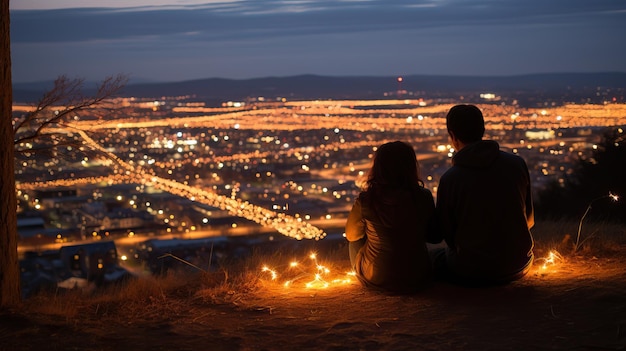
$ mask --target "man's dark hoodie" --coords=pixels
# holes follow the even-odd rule
[[[447,265],[461,279],[478,282],[504,282],[516,279],[525,272],[532,262],[533,239],[529,229],[534,225],[534,219],[530,180],[527,165],[523,159],[515,155],[501,151],[497,142],[484,140],[464,146],[453,158],[453,166],[441,177],[437,193],[437,215],[442,237],[449,247]]]

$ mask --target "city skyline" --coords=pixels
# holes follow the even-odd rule
[[[51,80],[62,74],[96,80],[120,73],[130,75],[131,82],[154,81],[178,81],[216,77],[236,79],[313,74],[337,76],[382,76],[415,74],[499,76],[556,72],[577,72],[626,71],[626,50],[617,40],[626,27],[626,4],[609,1],[579,2],[555,2],[419,1],[181,1],[137,1],[130,5],[115,1],[24,1],[11,1],[12,70],[14,82]]]

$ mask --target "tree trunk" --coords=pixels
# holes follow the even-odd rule
[[[12,89],[10,43],[10,23],[9,0],[0,0],[0,125],[0,307],[8,307],[16,305],[20,302],[20,276],[17,249],[17,221],[16,212],[17,206],[14,169],[15,164],[14,153],[14,136],[12,124]]]

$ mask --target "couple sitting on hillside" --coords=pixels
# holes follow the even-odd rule
[[[483,115],[477,107],[472,105],[456,105],[448,113],[446,119],[448,133],[456,152],[452,160],[453,166],[441,177],[438,188],[436,207],[430,190],[425,189],[419,175],[416,155],[411,145],[400,141],[386,143],[377,149],[364,189],[354,203],[346,224],[346,236],[349,242],[350,259],[359,279],[365,286],[393,292],[406,293],[422,289],[433,280],[444,280],[466,285],[485,285],[504,284],[522,277],[529,271],[533,258],[533,241],[530,230],[534,223],[529,174],[525,161],[520,157],[501,151],[497,142],[482,139],[485,130]],[[445,241],[444,248],[429,249],[427,243],[436,244]]]

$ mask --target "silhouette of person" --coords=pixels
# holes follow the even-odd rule
[[[360,282],[367,287],[397,293],[409,293],[421,289],[432,280],[432,268],[426,244],[428,237],[433,231],[435,207],[433,197],[430,191],[424,188],[423,183],[419,178],[417,158],[412,146],[404,142],[396,141],[382,144],[376,151],[373,162],[363,189],[354,203],[346,223],[346,237],[349,242],[350,260]]]
[[[437,277],[468,285],[481,285],[504,284],[523,277],[529,270],[533,260],[533,239],[530,229],[534,224],[534,217],[529,172],[525,161],[520,157],[500,150],[499,144],[495,141],[482,139],[485,130],[483,113],[475,105],[457,105],[450,109],[446,118],[448,133],[456,152],[452,160],[452,167],[441,177],[438,188],[436,213],[439,232],[448,247],[431,252]]]

